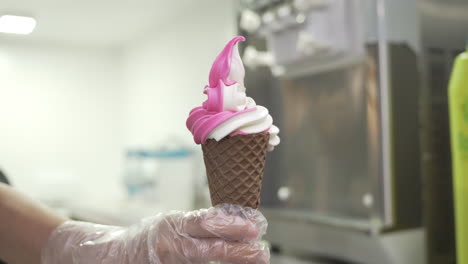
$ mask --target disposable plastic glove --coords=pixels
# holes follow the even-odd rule
[[[49,264],[147,264],[163,264],[208,263],[212,261],[219,261],[223,263],[236,263],[269,264],[269,249],[260,242],[260,237],[266,233],[267,221],[259,211],[234,205],[225,204],[213,208],[190,212],[172,212],[168,214],[159,214],[152,218],[145,219],[137,225],[128,228],[93,224],[84,222],[68,221],[54,230],[42,252],[42,264]]]

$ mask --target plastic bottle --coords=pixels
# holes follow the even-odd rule
[[[456,231],[457,247],[457,264],[468,264],[468,44],[467,51],[459,55],[455,62],[451,78],[449,89],[450,122],[451,132],[452,156],[453,162],[453,178],[455,206]]]

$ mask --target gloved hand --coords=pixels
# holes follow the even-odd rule
[[[207,263],[211,261],[220,261],[224,263],[269,264],[269,249],[258,240],[266,233],[267,221],[259,211],[235,205],[224,204],[213,208],[190,212],[172,212],[168,214],[159,214],[152,218],[145,219],[137,225],[128,228],[112,226],[106,226],[82,222],[70,221],[66,222],[53,231],[42,253],[42,264],[48,264],[142,264],[166,264]]]

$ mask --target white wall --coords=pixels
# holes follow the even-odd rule
[[[32,193],[41,192],[40,188],[49,185],[48,192],[70,192],[62,187],[66,184],[78,182],[86,185],[81,189],[97,195],[104,186],[107,192],[111,191],[120,171],[122,151],[121,144],[121,107],[120,55],[113,51],[88,48],[64,47],[50,45],[0,41],[0,165],[18,188]]]
[[[162,25],[157,26],[139,38],[128,44],[124,52],[124,80],[126,102],[125,107],[125,145],[132,146],[159,143],[168,137],[174,135],[191,144],[191,135],[184,125],[190,109],[201,104],[206,99],[202,92],[204,87],[208,82],[208,76],[212,63],[217,55],[228,41],[235,35],[235,18],[234,5],[233,1],[205,0],[195,2],[182,13],[178,14]]]
[[[235,18],[232,1],[205,0],[195,1],[182,12],[174,15],[170,21],[151,26],[151,31],[143,32],[139,37],[125,44],[122,49],[114,50],[77,46],[64,46],[27,42],[27,38],[13,41],[0,40],[0,165],[18,188],[37,196],[73,195],[79,199],[109,199],[119,193],[125,147],[158,143],[170,136],[178,136],[194,147],[190,132],[185,128],[185,121],[191,108],[199,105],[206,99],[202,92],[207,82],[212,62],[223,47],[235,34]],[[72,192],[87,193],[84,198]]]

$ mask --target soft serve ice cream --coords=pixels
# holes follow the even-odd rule
[[[267,150],[271,151],[279,144],[280,140],[278,136],[279,130],[273,123],[272,118],[265,107],[257,105],[253,99],[247,96],[244,81],[245,70],[237,46],[238,42],[246,39],[240,36],[231,40],[220,53],[213,64],[209,77],[209,84],[205,87],[204,92],[208,98],[201,106],[192,109],[186,123],[188,129],[192,132],[195,142],[202,145],[203,154],[212,204],[214,206],[220,204],[234,204],[254,208],[258,208],[260,204],[260,196],[266,158]]]
[[[278,137],[279,129],[273,124],[273,120],[269,112],[265,107],[257,105],[253,99],[246,96],[246,89],[244,85],[245,70],[241,59],[239,53],[237,45],[239,41],[244,41],[245,37],[239,36],[234,38],[229,42],[218,56],[213,64],[209,77],[209,84],[205,87],[204,92],[208,97],[202,106],[192,109],[186,123],[188,129],[192,132],[194,139],[197,144],[205,144],[208,139],[213,139],[218,141],[229,136],[242,135],[249,135],[257,133],[269,133],[268,151],[272,151],[280,142],[280,138]]]

